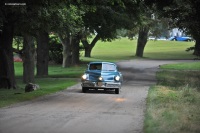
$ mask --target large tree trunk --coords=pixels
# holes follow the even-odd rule
[[[35,51],[34,38],[32,36],[28,35],[24,35],[23,50],[23,82],[26,83],[31,83],[29,82],[33,83],[35,82],[34,78],[35,62]]]
[[[200,56],[200,40],[198,36],[195,40],[196,40],[195,44],[194,53],[193,54],[197,56]]]
[[[84,47],[85,51],[85,55],[83,56],[87,57],[91,57],[92,47],[88,46],[90,47]]]
[[[49,36],[47,32],[40,31],[37,35],[37,76],[47,76],[48,74],[48,70],[49,54]]]
[[[75,35],[72,37],[72,45],[71,43],[72,49],[72,65],[78,65],[79,63],[79,47],[80,39],[81,39],[79,34]]]
[[[71,37],[68,33],[68,35],[64,37],[60,34],[58,34],[59,37],[63,46],[63,60],[62,67],[65,67],[63,68],[68,67],[70,66],[72,61],[71,60],[72,56],[71,45]]]
[[[9,88],[7,89],[14,88],[15,90],[16,86],[15,75],[14,69],[13,52],[12,46],[13,36],[13,31],[14,27],[12,23],[6,22],[8,23],[3,23],[3,28],[1,33],[0,34],[0,88]]]
[[[85,57],[91,57],[91,52],[93,48],[99,39],[99,35],[97,34],[91,43],[91,44],[88,43],[87,38],[87,37],[82,38],[81,41],[84,47],[85,51]]]
[[[147,42],[147,40],[149,29],[148,27],[140,27],[139,32],[138,40],[137,44],[136,55],[138,57],[143,57],[143,54],[145,46]]]

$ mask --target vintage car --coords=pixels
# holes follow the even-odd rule
[[[87,69],[83,75],[81,79],[82,83],[82,92],[85,93],[88,91],[86,90],[93,89],[98,90],[98,89],[111,90],[115,90],[115,93],[118,94],[119,94],[121,87],[123,79],[122,74],[117,70],[117,66],[115,63],[107,62],[90,62]]]

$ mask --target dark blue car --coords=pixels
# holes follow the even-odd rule
[[[115,63],[107,62],[90,62],[88,65],[88,67],[85,72],[82,76],[81,80],[82,82],[82,92],[85,93],[90,89],[96,89],[94,90],[102,89],[106,91],[107,90],[115,90],[115,93],[118,94],[119,94],[121,87],[123,79],[121,72],[120,73],[117,69],[117,65]]]

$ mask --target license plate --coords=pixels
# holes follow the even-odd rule
[[[97,86],[102,86],[104,84],[101,82],[97,82]]]

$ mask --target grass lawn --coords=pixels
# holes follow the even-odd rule
[[[113,61],[113,62],[121,60],[128,60],[136,58],[135,55],[136,48],[137,44],[137,40],[130,40],[126,38],[122,38],[116,40],[112,42],[103,42],[99,41],[93,49],[91,54],[91,58],[87,58],[83,57],[84,53],[82,51],[81,56],[81,60],[86,61]],[[194,46],[194,42],[188,42],[168,41],[148,41],[144,51],[144,58],[151,59],[165,59],[163,60],[170,59],[193,59],[196,57],[192,55],[192,52],[186,52],[185,50],[190,47]]]
[[[188,63],[184,63],[174,64],[169,64],[161,66],[162,69],[169,69],[174,70],[172,69],[181,70],[200,70],[200,62],[192,62]]]
[[[53,93],[66,89],[68,87],[73,85],[77,83],[77,80],[72,78],[77,78],[81,77],[81,76],[84,71],[86,67],[86,65],[84,64],[79,66],[67,68],[62,68],[61,65],[50,65],[49,68],[49,75],[50,76],[41,78],[36,76],[35,81],[35,83],[39,85],[40,87],[40,89],[36,91],[34,91],[30,93],[25,93],[25,85],[22,81],[23,66],[22,62],[15,62],[15,72],[16,76],[17,88],[16,90],[10,89],[11,90],[5,89],[0,89],[0,107],[2,107],[10,105],[16,103],[33,99],[37,97]]]
[[[7,106],[12,104],[29,100],[45,95],[57,92],[65,89],[68,87],[73,85],[77,83],[75,80],[71,80],[66,78],[37,78],[35,79],[37,84],[39,84],[40,88],[40,89],[37,90],[29,93],[25,93],[24,89],[25,85],[25,84],[22,83],[22,79],[18,78],[17,77],[18,89],[15,90],[11,89],[10,90],[6,89],[0,89],[0,107],[2,107]]]
[[[152,86],[149,90],[147,101],[147,106],[145,118],[145,125],[144,127],[145,133],[153,133],[157,132],[162,133],[195,133],[200,132],[200,81],[200,61],[195,63],[185,63],[166,65],[160,66],[164,71],[157,72],[157,76],[158,82],[156,86]]]

